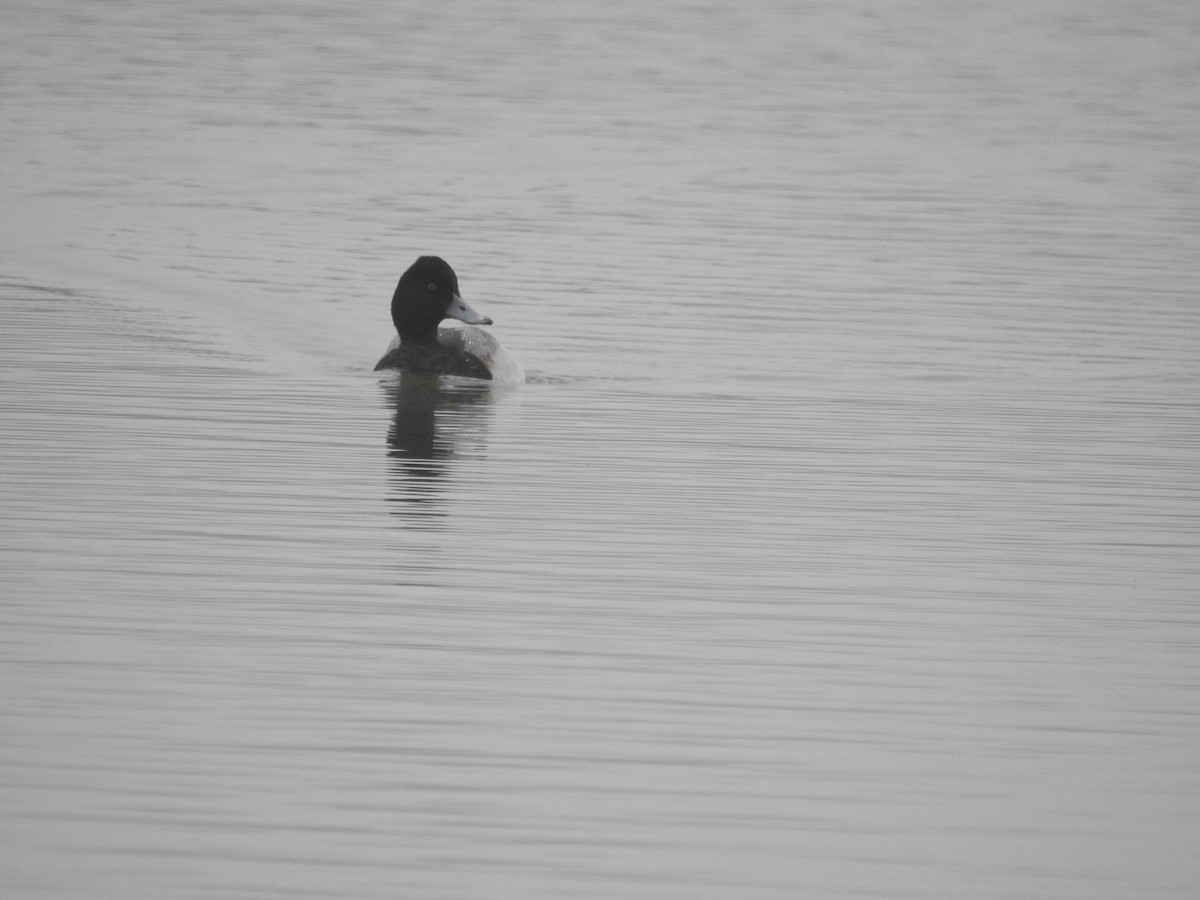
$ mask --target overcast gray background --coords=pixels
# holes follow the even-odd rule
[[[965,898],[1191,898],[1200,879],[1200,540],[1200,54],[1200,7],[1187,2],[625,3],[8,3],[0,11],[0,890],[6,898]],[[448,258],[466,296],[530,374],[518,390],[447,379],[436,390],[369,371],[391,338],[387,305],[398,274],[421,252]]]

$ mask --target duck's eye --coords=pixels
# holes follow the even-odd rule
[[[437,285],[434,281],[427,284],[427,290],[431,292],[437,290]]]

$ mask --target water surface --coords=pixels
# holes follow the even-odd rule
[[[3,14],[0,261],[0,452],[0,876],[6,897],[510,897],[1185,898],[1195,892],[1200,814],[1200,411],[1200,118],[1195,90],[1200,14],[1172,2],[1096,7],[1063,2],[978,5],[406,4],[10,4]],[[376,375],[395,278],[420,253],[440,253],[455,266],[465,295],[530,374],[523,387]]]

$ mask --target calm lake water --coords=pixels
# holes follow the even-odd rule
[[[1200,878],[1200,29],[1200,5],[1170,2],[640,3],[94,3],[6,2],[0,22],[0,882],[4,898],[1073,898],[1192,898]],[[372,373],[392,334],[387,305],[398,274],[422,252],[448,258],[467,298],[529,372],[522,387]]]

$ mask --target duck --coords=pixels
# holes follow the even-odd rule
[[[421,256],[401,276],[391,301],[391,315],[397,334],[375,367],[375,371],[389,370],[434,375],[448,375],[513,383],[524,382],[524,372],[516,361],[492,335],[475,326],[493,325],[492,319],[475,311],[461,296],[457,275],[446,261],[436,256]],[[454,319],[465,323],[461,327],[439,328],[444,319]]]

